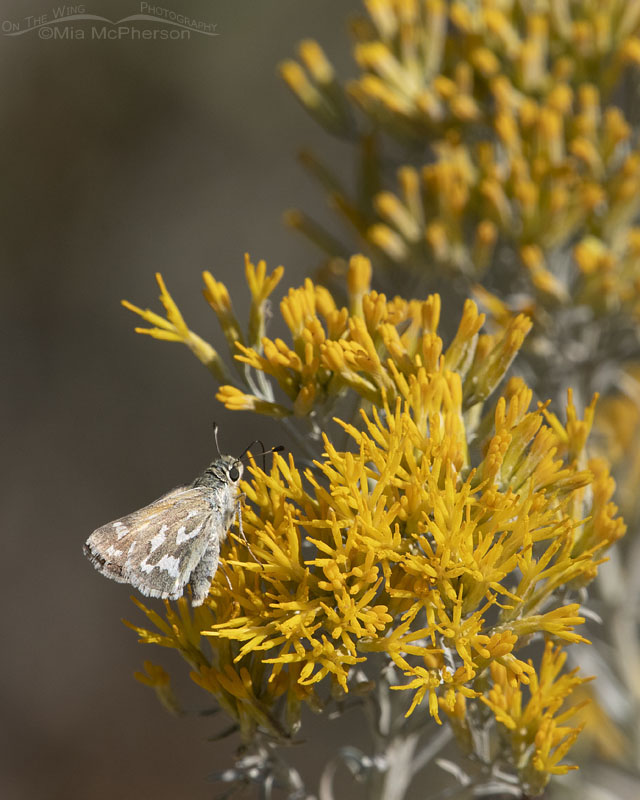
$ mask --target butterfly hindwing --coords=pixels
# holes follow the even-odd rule
[[[102,574],[117,581],[129,583],[147,596],[174,599],[180,597],[193,572],[200,562],[212,536],[219,537],[216,522],[217,514],[211,493],[206,487],[178,487],[145,507],[97,529],[87,540],[85,551],[93,564]]]

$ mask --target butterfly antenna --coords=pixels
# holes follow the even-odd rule
[[[261,440],[255,439],[257,440],[254,440],[249,444],[238,458],[238,460],[242,460],[244,457],[249,451],[252,446],[257,443],[261,445],[262,449],[263,452],[265,448]]]
[[[255,455],[259,456],[263,456],[263,471],[266,471],[266,455],[273,453],[282,451],[284,448],[282,445],[270,448],[269,450],[266,450],[262,441],[257,439],[249,444],[238,458],[239,462],[249,457],[250,448],[255,444],[259,444],[261,447],[261,452]]]
[[[263,451],[254,455],[259,456],[263,456],[263,471],[267,472],[266,471],[266,456],[273,453],[280,452],[284,450],[284,446],[281,445],[273,447],[268,450],[264,450],[264,444],[263,446]],[[252,442],[249,446],[244,452],[242,456],[240,456],[238,460],[248,459],[251,454],[248,452],[252,444],[256,443],[263,444],[257,439],[256,442]]]
[[[218,441],[218,424],[215,422],[213,422],[213,427],[214,439],[218,457],[221,457],[221,454]]]
[[[266,472],[266,455],[275,453],[280,452],[284,450],[284,445],[279,445],[272,448],[268,451],[262,453],[263,459],[263,471]]]

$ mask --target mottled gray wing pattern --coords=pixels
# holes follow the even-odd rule
[[[106,576],[120,582],[129,583],[145,595],[175,600],[182,595],[192,573],[203,557],[211,536],[220,536],[213,494],[208,487],[178,487],[145,507],[99,528],[90,536],[85,545],[85,552],[96,569]]]

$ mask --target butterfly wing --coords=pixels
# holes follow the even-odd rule
[[[191,574],[202,558],[212,535],[218,535],[211,491],[204,487],[179,487],[145,507],[97,529],[89,538],[84,547],[85,553],[98,571],[116,581],[130,584],[147,596],[171,599],[176,599],[182,595]]]

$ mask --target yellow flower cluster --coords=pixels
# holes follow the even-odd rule
[[[280,72],[301,101],[319,120],[340,118],[349,132],[344,108],[350,100],[377,126],[404,142],[416,142],[430,151],[428,163],[407,163],[397,171],[397,187],[379,188],[360,205],[309,156],[305,160],[330,193],[333,205],[358,234],[358,246],[372,248],[391,262],[418,269],[451,269],[472,279],[497,263],[517,259],[519,285],[545,302],[584,302],[600,313],[624,308],[637,316],[640,273],[638,254],[639,228],[632,225],[640,207],[640,152],[621,107],[621,90],[613,94],[626,70],[640,63],[640,3],[621,0],[558,0],[531,4],[517,1],[468,3],[461,0],[365,0],[368,16],[354,25],[354,55],[362,73],[339,94],[335,77],[317,43],[304,42],[299,50],[302,64],[288,60]],[[344,250],[297,212],[289,214],[288,220],[336,256]],[[363,140],[363,175],[370,187],[385,183],[368,140]],[[331,73],[330,93],[322,77]]]
[[[514,762],[524,764],[521,775],[533,794],[541,793],[545,785],[544,777],[549,774],[560,775],[578,767],[559,764],[573,744],[582,729],[582,724],[576,727],[563,724],[577,714],[587,701],[573,705],[558,714],[565,704],[567,696],[587,681],[576,676],[577,668],[567,673],[561,673],[567,654],[560,648],[547,641],[538,672],[532,673],[528,699],[525,703],[521,687],[508,682],[505,667],[494,662],[490,668],[492,686],[482,700],[492,711],[502,726],[506,728]],[[534,744],[534,753],[530,752],[532,740]]]
[[[347,84],[346,93],[369,116],[387,128],[392,135],[422,140],[453,125],[471,126],[491,122],[491,111],[487,99],[495,97],[495,79],[504,75],[513,91],[532,97],[542,97],[559,84],[570,81],[573,85],[595,83],[610,92],[628,66],[640,63],[640,9],[637,2],[625,0],[542,0],[533,4],[517,0],[483,0],[474,4],[463,0],[363,0],[369,16],[356,20],[351,29],[355,40],[354,55],[363,75]],[[301,44],[299,53],[302,63],[287,61],[281,65],[281,73],[303,104],[320,118],[317,104],[323,103],[336,121],[344,116],[334,102],[337,91],[335,73],[318,43],[308,40]]]
[[[267,277],[264,261],[254,266],[246,256],[246,275],[252,298],[249,331],[245,337],[234,314],[226,287],[205,272],[205,297],[217,315],[228,342],[231,358],[247,367],[236,381],[216,350],[189,329],[158,274],[157,278],[167,319],[124,301],[124,305],[154,326],[135,330],[163,340],[182,341],[223,383],[216,397],[232,410],[249,410],[277,417],[326,417],[348,390],[354,390],[365,401],[381,406],[384,399],[392,404],[421,369],[438,370],[440,362],[459,376],[462,408],[466,410],[487,398],[501,381],[532,324],[524,314],[512,319],[501,336],[478,335],[484,319],[472,301],[466,302],[458,332],[445,352],[437,330],[441,313],[440,298],[435,294],[423,301],[388,298],[370,289],[371,263],[362,256],[351,257],[348,274],[349,309],[339,308],[329,291],[308,279],[303,287],[291,289],[281,303],[281,314],[291,334],[291,343],[259,335],[263,332],[267,299],[282,276],[282,267]],[[282,395],[280,403],[274,400],[274,382]]]
[[[354,671],[384,661],[396,670],[395,688],[410,694],[409,715],[424,702],[433,719],[444,713],[464,739],[469,705],[483,703],[508,733],[520,781],[537,792],[559,765],[577,732],[564,726],[569,713],[560,706],[581,680],[571,674],[559,676],[564,659],[562,644],[587,641],[575,630],[584,620],[570,594],[592,580],[607,548],[625,532],[611,499],[613,484],[603,463],[587,461],[584,449],[593,418],[593,404],[581,421],[569,397],[566,425],[544,408],[531,409],[532,393],[521,379],[511,378],[495,401],[487,402],[501,380],[531,324],[522,316],[498,339],[479,334],[482,318],[471,301],[466,305],[457,331],[447,348],[438,333],[440,298],[423,301],[388,298],[369,289],[369,261],[358,255],[351,260],[348,281],[349,308],[339,308],[331,294],[311,281],[287,294],[279,305],[292,341],[262,337],[265,304],[282,271],[267,275],[265,265],[245,263],[253,304],[249,334],[237,324],[226,288],[206,273],[205,294],[236,353],[247,387],[227,383],[218,394],[228,407],[323,420],[330,408],[351,445],[340,447],[325,433],[312,468],[300,468],[296,455],[275,456],[270,473],[253,466],[244,484],[243,527],[252,552],[233,536],[223,549],[224,576],[219,570],[205,605],[191,610],[184,597],[162,615],[138,602],[158,632],[137,628],[142,640],[178,649],[192,667],[193,681],[216,697],[248,738],[256,728],[287,737],[297,730],[302,702],[321,707],[326,692],[348,692]],[[128,305],[156,327],[142,330],[160,338],[183,341],[206,364],[219,363],[216,351],[190,332],[161,281],[167,319]],[[522,652],[523,647],[539,636],[551,641],[538,668]],[[347,396],[359,400],[360,413],[345,419],[336,401]],[[283,396],[281,404],[267,394],[274,383]]]
[[[640,370],[637,365],[632,365],[626,371],[621,373],[619,381],[620,390],[602,400],[599,404],[595,431],[597,435],[594,444],[602,458],[606,457],[616,478],[617,489],[616,494],[618,502],[630,527],[636,525],[640,514],[640,502],[637,489],[640,482],[640,409],[638,401],[640,397]]]

